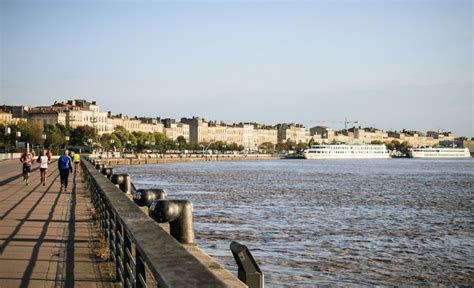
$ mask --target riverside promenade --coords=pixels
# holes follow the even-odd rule
[[[56,162],[51,163],[48,172],[48,178],[44,187],[40,182],[40,175],[37,163],[33,165],[30,180],[30,184],[26,187],[21,174],[21,163],[17,160],[0,161],[0,287],[116,287],[111,274],[107,272],[106,265],[94,254],[100,243],[85,184],[80,174],[70,174],[68,192],[60,192],[59,175]]]

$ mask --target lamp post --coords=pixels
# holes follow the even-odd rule
[[[21,137],[21,131],[17,131],[16,134],[16,136],[19,140]],[[28,143],[26,143],[27,153],[29,152],[28,149],[29,148]],[[18,140],[15,139],[15,144],[17,144]]]
[[[8,142],[9,139],[8,139],[11,133],[11,128],[9,127],[5,127],[5,152],[7,153],[9,152],[8,148],[8,144],[9,140]]]
[[[92,149],[93,151],[92,147],[92,143],[93,141],[90,137],[87,141],[90,147],[90,152],[93,152]]]
[[[115,147],[114,146],[115,140],[114,139],[110,139],[109,141],[112,146],[114,153],[115,151]]]
[[[47,138],[47,135],[46,134],[42,134],[43,146],[43,150],[45,147],[45,142]]]

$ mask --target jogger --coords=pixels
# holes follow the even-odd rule
[[[72,161],[70,157],[68,155],[68,150],[65,150],[64,155],[60,156],[59,160],[58,161],[58,169],[60,173],[61,187],[61,192],[63,191],[67,191],[69,173],[72,172]]]
[[[50,158],[49,158],[47,154],[47,150],[43,150],[43,154],[38,157],[37,162],[40,163],[40,170],[41,182],[45,187],[45,183],[47,176],[47,170]]]

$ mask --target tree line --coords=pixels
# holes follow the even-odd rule
[[[183,136],[180,136],[176,139],[171,139],[167,137],[162,133],[157,132],[153,133],[136,131],[131,132],[120,126],[117,127],[114,132],[99,135],[94,127],[86,126],[80,126],[74,129],[65,125],[55,124],[41,125],[40,123],[20,121],[16,124],[6,125],[0,123],[0,149],[7,150],[13,152],[20,150],[16,148],[16,142],[27,142],[36,147],[45,147],[56,153],[67,147],[80,147],[89,146],[95,149],[101,149],[105,151],[117,150],[124,151],[152,151],[161,153],[165,153],[171,151],[182,151],[199,152],[204,150],[223,151],[236,151],[240,152],[244,150],[243,146],[236,143],[226,143],[222,141],[197,143],[189,144]],[[258,146],[258,150],[267,153],[294,151],[296,153],[300,153],[310,146],[320,144],[312,139],[308,143],[298,142],[288,138],[284,143],[279,143],[275,145],[270,142],[264,142]],[[388,142],[374,141],[370,144],[385,144],[389,150],[396,150],[406,154],[408,148],[413,147],[406,141],[401,142],[395,140]],[[21,134],[18,138],[18,131]]]

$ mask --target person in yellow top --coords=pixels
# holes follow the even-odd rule
[[[73,160],[75,168],[76,173],[80,171],[80,157],[79,153],[75,153],[73,156]]]

